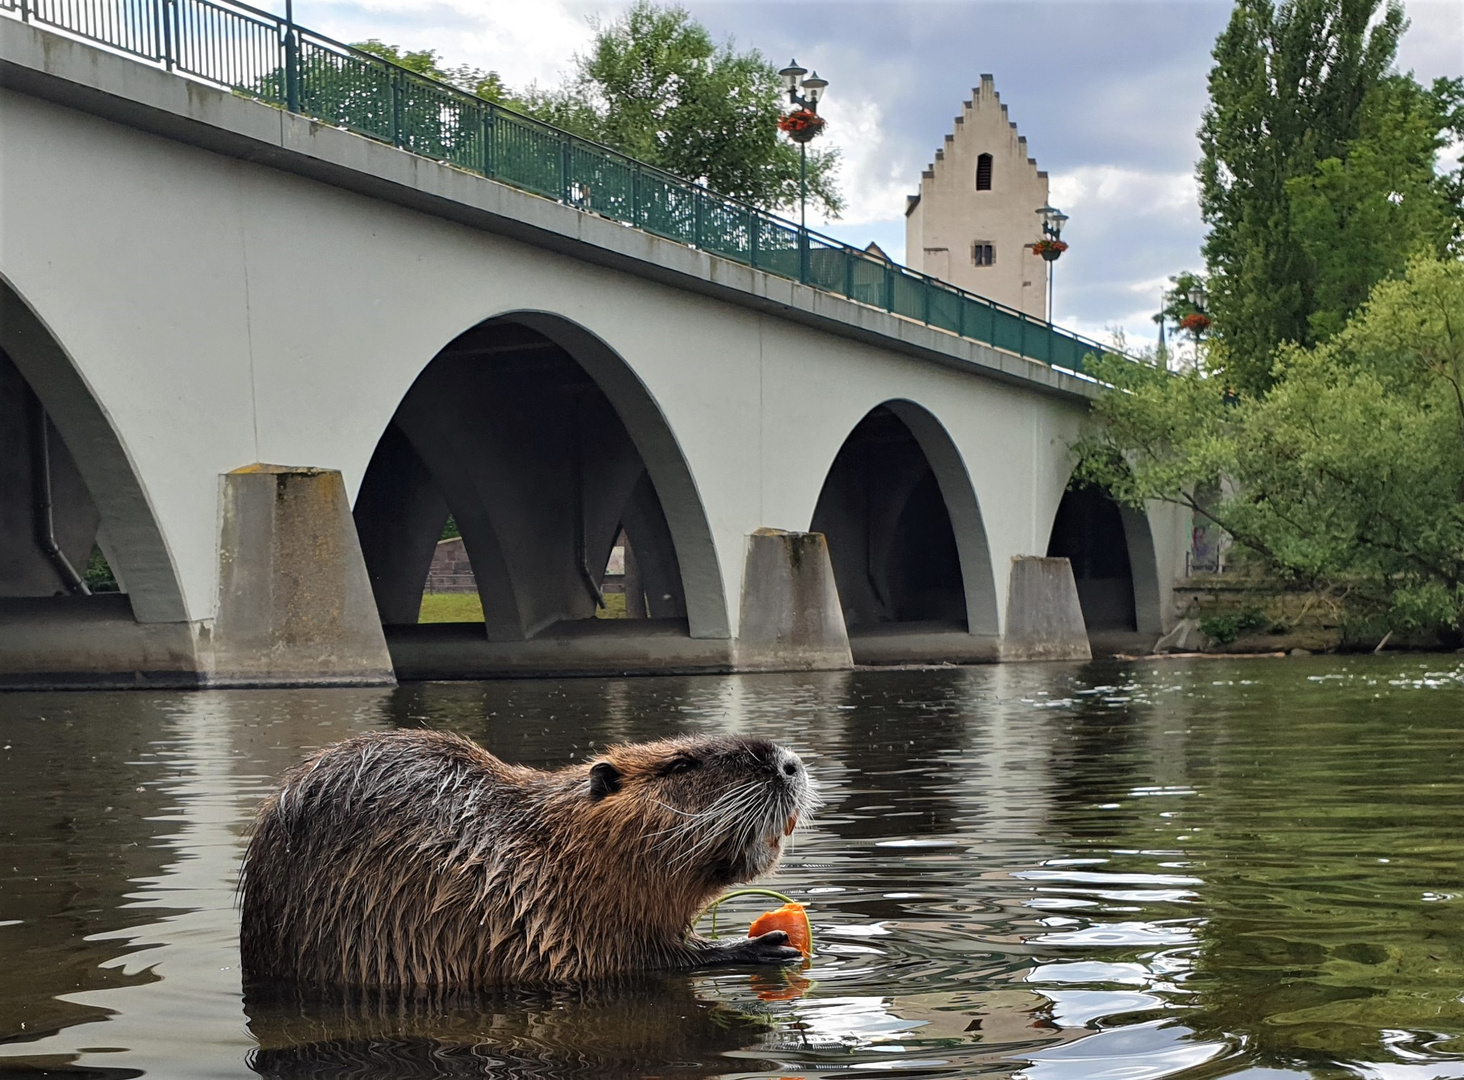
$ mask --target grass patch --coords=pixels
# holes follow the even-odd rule
[[[484,617],[480,598],[477,593],[424,593],[419,614],[419,623],[449,623],[484,622]],[[596,611],[596,617],[610,619],[626,619],[626,599],[624,594],[605,594],[606,608]]]
[[[484,617],[480,597],[474,593],[424,593],[419,614],[419,623],[484,622]]]

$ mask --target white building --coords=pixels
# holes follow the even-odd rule
[[[1041,218],[1034,212],[1048,203],[1048,176],[1028,154],[1027,140],[1019,134],[994,88],[992,75],[984,74],[934,159],[922,175],[919,194],[907,198],[906,261],[912,268],[1040,318],[1046,316],[1046,266],[1029,245],[1042,239]]]

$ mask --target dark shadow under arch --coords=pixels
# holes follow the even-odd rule
[[[850,629],[884,623],[958,623],[971,634],[994,637],[998,632],[996,596],[985,529],[967,470],[948,432],[928,410],[908,400],[890,400],[870,411],[851,432],[831,464],[810,527],[827,537],[834,574]]]
[[[356,525],[384,624],[415,623],[428,565],[444,520],[451,512],[474,570],[490,642],[527,641],[556,623],[591,618],[610,549],[622,528],[632,540],[652,618],[684,620],[689,637],[727,639],[730,634],[721,576],[711,534],[690,470],[662,412],[628,364],[595,335],[561,317],[541,312],[518,312],[486,320],[459,335],[430,361],[405,395],[368,465],[355,506]]]
[[[52,452],[57,461],[57,497],[69,500],[69,505],[57,504],[58,538],[72,560],[84,564],[94,539],[99,538],[110,564],[125,588],[132,615],[140,623],[181,623],[189,620],[176,569],[142,484],[117,431],[63,346],[9,282],[0,278],[0,351],[6,364],[18,377],[6,381],[5,418],[22,414],[25,395],[33,393],[62,443]],[[29,527],[30,481],[23,491],[7,483],[6,516],[14,522],[13,509],[24,510],[19,529],[7,524],[4,542],[17,559],[32,562],[43,560]],[[36,595],[24,564],[13,567],[11,595]],[[22,430],[6,423],[12,437],[23,437]],[[67,485],[72,471],[81,483]]]
[[[1119,505],[1099,487],[1081,485],[1068,487],[1059,506],[1050,535],[1047,556],[1068,558],[1071,564],[1086,627],[1090,631],[1128,631],[1157,634],[1162,632],[1157,568],[1150,525],[1143,511]]]

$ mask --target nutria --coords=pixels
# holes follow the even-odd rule
[[[246,976],[332,986],[473,988],[505,983],[546,984],[596,981],[648,970],[684,969],[713,964],[783,963],[800,956],[780,931],[727,944],[704,941],[690,932],[693,917],[727,886],[765,874],[777,864],[783,840],[817,801],[798,755],[765,740],[693,736],[613,748],[591,762],[549,772],[506,764],[465,737],[424,731],[360,735],[320,751],[288,772],[260,810],[241,874],[241,959]]]

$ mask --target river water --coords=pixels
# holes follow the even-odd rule
[[[1189,1077],[1464,1079],[1464,658],[1452,655],[1057,664],[822,674],[412,685],[389,691],[361,690],[0,694],[0,1077],[708,1077],[1022,1077],[1028,1080]],[[765,734],[802,752],[828,801],[767,884],[809,904],[819,952],[806,971],[704,971],[614,992],[517,993],[428,1003],[246,1001],[241,992],[233,892],[246,824],[272,779],[309,749],[367,729],[426,726],[466,732],[506,759],[556,767],[607,744],[685,731]],[[775,904],[737,901],[723,928]]]

